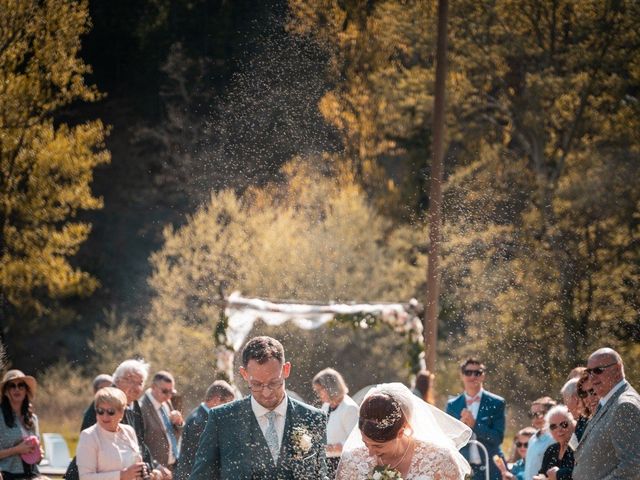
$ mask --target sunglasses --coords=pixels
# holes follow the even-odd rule
[[[569,425],[569,423],[568,421],[564,421],[557,424],[550,424],[549,428],[552,430],[552,431],[557,429],[558,428],[566,429]]]
[[[595,396],[593,397],[597,396],[597,394],[594,389],[589,389],[587,393],[588,393],[589,396]]]
[[[468,377],[473,376],[479,377],[480,376],[484,374],[484,370],[481,369],[477,370],[470,370],[466,369],[462,371],[463,375]]]
[[[528,446],[528,442],[522,442],[516,441],[515,444],[517,448],[527,448]]]
[[[584,371],[589,375],[601,375],[604,371],[605,369],[618,364],[615,362],[610,364],[591,368],[588,368]]]
[[[167,395],[174,395],[177,393],[176,390],[171,389],[161,388],[160,390],[162,394]]]
[[[116,414],[116,410],[112,408],[105,409],[101,408],[97,407],[99,408],[96,408],[96,414],[99,416],[101,416],[105,414],[112,417],[113,416]]]
[[[545,413],[546,412],[529,412],[528,415],[530,419],[536,418],[540,418],[544,417]]]
[[[24,382],[21,382],[17,383],[7,383],[7,389],[14,389],[25,390],[27,386],[26,385]]]

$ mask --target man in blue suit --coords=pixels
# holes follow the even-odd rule
[[[193,410],[186,420],[182,435],[182,442],[180,452],[180,458],[176,469],[173,476],[174,480],[188,480],[192,470],[201,435],[205,428],[210,410],[213,408],[233,401],[235,397],[235,393],[233,389],[226,381],[220,380],[216,380],[207,389],[204,402],[200,404],[197,408]]]
[[[326,415],[319,410],[288,397],[285,388],[285,380],[290,375],[291,363],[285,362],[283,346],[278,341],[270,337],[254,337],[243,348],[240,372],[249,387],[252,396],[212,409],[201,437],[190,480],[325,480],[327,476],[325,447],[326,443]]]
[[[503,457],[501,446],[504,437],[505,425],[505,399],[483,389],[483,383],[485,379],[485,366],[478,360],[474,358],[468,358],[461,365],[461,376],[465,392],[447,402],[446,413],[460,420],[471,428],[474,434],[472,438],[480,442],[487,450],[490,469],[490,479],[495,480],[500,480],[502,476],[492,460],[495,455]],[[486,480],[486,458],[484,451],[474,444],[462,448],[461,452],[471,465],[474,472],[474,480]]]

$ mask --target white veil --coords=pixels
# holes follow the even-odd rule
[[[414,438],[426,442],[435,444],[449,449],[458,466],[459,471],[464,475],[471,473],[471,468],[465,458],[457,451],[466,445],[472,434],[472,430],[466,425],[435,407],[425,402],[414,394],[404,385],[400,383],[387,383],[377,385],[367,392],[365,399],[373,394],[382,393],[388,395],[398,402],[412,429]],[[361,447],[365,447],[358,424],[355,426],[343,447],[343,453]]]

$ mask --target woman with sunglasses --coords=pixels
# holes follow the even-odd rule
[[[524,480],[525,462],[529,439],[537,432],[533,427],[526,427],[519,431],[514,438],[514,446],[513,453],[509,461],[512,466],[508,471],[506,468],[501,468],[502,480]],[[504,461],[499,458],[500,463]]]
[[[124,415],[124,411],[127,405],[127,397],[122,390],[112,387],[106,387],[99,390],[95,396],[94,403],[97,420],[96,424],[82,431],[77,448],[76,456],[80,480],[140,480],[148,477],[145,464],[142,460],[140,449],[135,431],[131,426],[120,423]]]
[[[574,432],[575,428],[575,421],[568,408],[564,405],[559,405],[552,408],[546,415],[545,420],[548,426],[550,432],[556,442],[547,448],[544,455],[542,465],[538,475],[534,476],[534,480],[541,480],[545,479],[556,480],[571,480],[574,464],[574,453],[569,443]]]
[[[34,398],[37,386],[37,382],[34,377],[25,375],[21,370],[10,370],[5,374],[0,387],[2,394],[0,402],[0,409],[2,413],[0,421],[0,467],[2,480],[29,479],[38,477],[39,473],[37,465],[42,457],[40,447],[38,422],[37,418],[32,412],[31,402]]]
[[[584,372],[578,381],[577,386],[577,395],[582,406],[582,413],[578,419],[576,424],[576,428],[575,432],[577,440],[580,441],[585,430],[588,422],[595,412],[599,401],[599,397],[595,391],[591,387],[590,381],[588,373]]]

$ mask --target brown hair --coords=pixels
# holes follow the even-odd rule
[[[359,428],[364,435],[373,440],[379,442],[386,442],[392,440],[397,437],[401,429],[407,424],[407,420],[402,410],[400,405],[394,398],[387,394],[383,393],[376,393],[365,398],[360,407],[359,420]]]
[[[235,397],[235,393],[233,389],[229,383],[223,380],[216,380],[209,386],[206,392],[205,397],[205,401],[209,401],[214,398],[218,398],[223,401],[228,399],[232,399]]]
[[[282,365],[284,362],[284,349],[281,343],[277,340],[271,337],[265,336],[260,336],[253,338],[246,343],[242,351],[242,363],[244,368],[246,368],[250,360],[254,360],[259,364],[263,364],[272,359],[277,359]]]
[[[427,370],[422,370],[417,373],[415,381],[415,390],[419,392],[423,400],[431,404],[433,404],[432,386],[435,378],[434,374]]]
[[[469,357],[463,361],[460,365],[460,371],[464,371],[468,365],[472,364],[473,365],[478,365],[483,371],[486,367],[481,361],[474,357]]]

